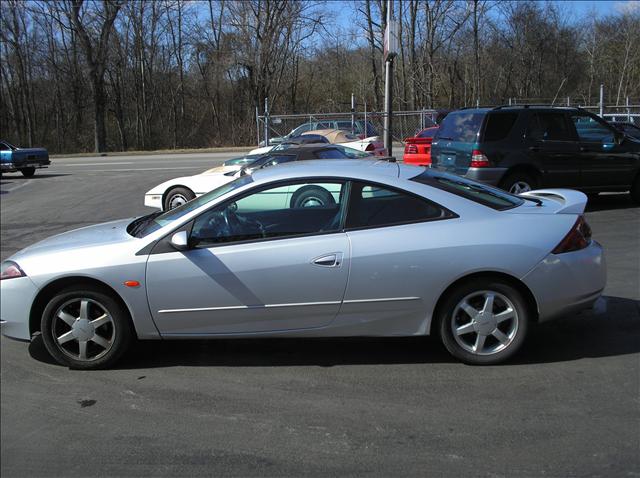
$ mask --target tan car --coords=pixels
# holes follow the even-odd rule
[[[368,138],[362,139],[355,135],[343,130],[335,129],[323,129],[305,132],[303,135],[307,135],[311,134],[323,136],[328,139],[330,143],[337,144],[367,152],[379,156],[386,156],[386,150],[383,143],[378,136],[373,136]]]

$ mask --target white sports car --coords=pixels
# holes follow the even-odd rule
[[[371,158],[370,154],[340,145],[330,144],[313,144],[303,145],[282,143],[268,154],[258,155],[250,154],[241,158],[235,158],[226,162],[222,166],[210,169],[196,175],[176,178],[163,182],[146,192],[144,202],[145,206],[166,210],[176,208],[189,201],[234,180],[245,173],[249,173],[262,168],[287,162],[316,159],[358,159]],[[328,198],[313,197],[323,205]]]

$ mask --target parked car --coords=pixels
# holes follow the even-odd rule
[[[634,124],[629,122],[625,122],[611,121],[610,123],[617,129],[633,139],[640,140],[640,127]]]
[[[284,142],[268,146],[265,146],[254,149],[249,152],[249,156],[261,155],[273,151],[278,151],[293,146],[303,144],[329,144],[330,142],[325,136],[318,134],[305,134],[289,138]]]
[[[432,167],[497,186],[513,193],[521,193],[540,187],[569,187],[592,193],[611,191],[630,191],[634,201],[640,204],[640,143],[626,136],[597,116],[580,108],[532,106],[465,109],[450,113],[443,121],[433,140],[431,149]]]
[[[31,177],[35,174],[35,170],[41,168],[46,168],[51,164],[47,150],[43,148],[19,148],[3,140],[0,143],[0,173],[13,172],[19,171],[26,177]]]
[[[374,136],[363,139],[342,130],[330,129],[324,130],[317,130],[302,134],[302,136],[313,135],[317,135],[324,136],[331,144],[338,144],[370,153],[377,156],[384,156],[388,155],[383,142],[378,136]]]
[[[81,228],[55,236],[19,251],[2,264],[0,287],[2,334],[28,342],[38,332],[47,350],[58,363],[80,369],[111,367],[137,339],[378,336],[437,336],[452,355],[469,364],[492,364],[506,361],[518,351],[533,325],[592,305],[604,290],[606,266],[601,246],[593,240],[583,214],[587,196],[571,190],[533,191],[520,198],[488,186],[431,169],[380,161],[301,161],[243,176],[171,211]],[[330,204],[295,204],[289,191],[330,186],[336,193]]]
[[[274,137],[269,139],[269,145],[275,145],[287,140],[301,135],[310,131],[324,129],[336,129],[350,132],[362,139],[373,136],[378,136],[378,132],[370,121],[356,120],[353,124],[350,118],[342,119],[331,119],[307,122],[295,128],[288,134],[282,137]],[[265,146],[264,141],[259,146]]]
[[[164,182],[146,192],[144,202],[145,206],[161,209],[166,211],[180,206],[187,202],[227,183],[243,175],[250,174],[256,170],[286,162],[317,159],[350,159],[371,158],[370,154],[340,145],[322,144],[297,144],[283,143],[274,150],[257,156],[251,161],[238,168],[224,169],[227,167],[214,168],[197,175],[175,178]]]
[[[405,144],[403,160],[405,164],[411,164],[421,166],[431,166],[431,144],[434,136],[438,129],[438,127],[433,127],[425,128],[413,137],[407,138],[404,141]]]

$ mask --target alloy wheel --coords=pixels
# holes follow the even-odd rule
[[[463,298],[456,306],[451,317],[451,328],[454,338],[458,345],[466,351],[476,355],[490,355],[498,353],[506,349],[513,341],[518,331],[519,319],[516,307],[505,295],[494,291],[485,290],[472,293]]]
[[[532,189],[531,185],[524,181],[517,181],[510,187],[509,192],[515,195],[517,195],[526,192],[531,191]]]
[[[93,361],[107,354],[112,347],[116,336],[116,328],[113,318],[107,309],[97,301],[87,298],[74,298],[64,303],[57,309],[53,318],[52,329],[53,336],[56,345],[61,352],[72,359],[82,361]]]

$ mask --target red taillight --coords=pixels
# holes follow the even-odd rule
[[[590,244],[592,232],[590,227],[585,220],[583,216],[579,216],[573,227],[569,232],[555,248],[552,252],[554,254],[559,254],[578,250],[586,248]]]
[[[472,154],[470,167],[479,168],[485,167],[489,167],[490,165],[489,161],[485,154],[482,151],[473,149]]]
[[[405,151],[404,149],[405,154],[417,154],[418,152],[417,146],[413,144],[407,144],[405,147]]]
[[[375,149],[375,147],[373,143],[369,143],[365,149],[365,151],[369,151],[368,152],[376,150]]]

